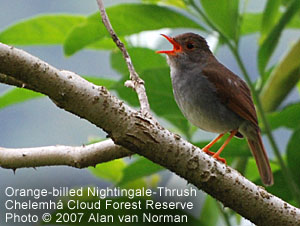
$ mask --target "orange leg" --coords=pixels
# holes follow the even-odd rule
[[[224,134],[221,134],[213,140],[203,148],[202,149],[203,151],[210,155],[214,155],[216,153],[209,151],[209,147],[210,149],[218,140],[224,136]]]
[[[228,137],[224,143],[219,149],[216,153],[214,153],[213,157],[220,161],[221,161],[226,164],[226,160],[223,158],[219,157],[219,156],[223,150],[230,141],[232,138],[233,137],[234,137],[237,132],[237,130],[231,132],[229,137]]]

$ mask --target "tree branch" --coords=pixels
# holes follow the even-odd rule
[[[128,87],[133,88],[136,92],[137,93],[141,108],[141,112],[145,115],[150,113],[150,108],[144,84],[144,82],[139,76],[135,70],[131,59],[129,54],[126,49],[124,45],[120,40],[117,35],[114,31],[108,17],[103,3],[102,0],[97,0],[103,24],[104,24],[107,29],[113,40],[121,51],[128,67],[128,69],[130,73],[130,77],[131,81],[126,81],[125,84]]]
[[[70,166],[78,168],[84,168],[90,166],[94,166],[97,164],[132,155],[133,153],[122,147],[114,144],[114,143],[110,138],[108,140],[88,145],[84,145],[79,147],[63,146],[62,145],[42,147],[30,148],[9,149],[5,148],[0,148],[0,166],[4,168],[16,169],[26,167],[35,167],[46,166],[63,165]]]
[[[56,102],[58,106],[87,120],[106,131],[115,143],[124,147],[131,151],[144,156],[152,161],[169,169],[214,197],[226,206],[231,208],[257,225],[266,225],[287,226],[300,224],[300,210],[267,192],[262,188],[249,181],[233,169],[217,161],[186,141],[162,127],[154,120],[131,108],[109,93],[106,88],[94,85],[72,72],[61,71],[33,56],[21,50],[0,43],[0,72],[21,81],[40,92],[48,96]]]
[[[5,84],[15,86],[20,88],[24,88],[26,85],[21,81],[14,78],[10,76],[8,76],[4,74],[1,74],[0,72],[0,82]]]

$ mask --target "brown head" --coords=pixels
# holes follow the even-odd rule
[[[201,36],[197,34],[193,33],[185,33],[174,37],[170,37],[166,35],[162,34],[162,36],[166,38],[173,46],[173,50],[167,50],[157,51],[157,53],[163,53],[167,54],[170,62],[168,63],[182,64],[191,63],[193,62],[198,63],[204,60],[208,57],[207,56],[211,55],[211,52],[209,48],[205,39]]]

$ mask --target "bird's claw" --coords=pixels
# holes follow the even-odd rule
[[[202,150],[209,155],[210,155],[217,160],[222,162],[227,165],[227,163],[225,159],[226,158],[221,158],[220,156],[216,155],[216,153],[211,151],[207,148],[203,148]]]
[[[217,156],[215,153],[212,157],[219,161],[223,162],[226,166],[227,164],[227,163],[225,159],[226,158],[222,158],[218,156]]]
[[[205,146],[202,150],[206,153],[212,156],[216,153],[211,151],[210,152],[209,148],[205,148]]]

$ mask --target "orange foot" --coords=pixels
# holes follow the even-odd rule
[[[217,156],[217,153],[211,151],[207,148],[205,146],[202,150],[209,155],[210,155],[217,160],[222,162],[227,165],[226,161],[223,157],[222,159],[218,154]]]

